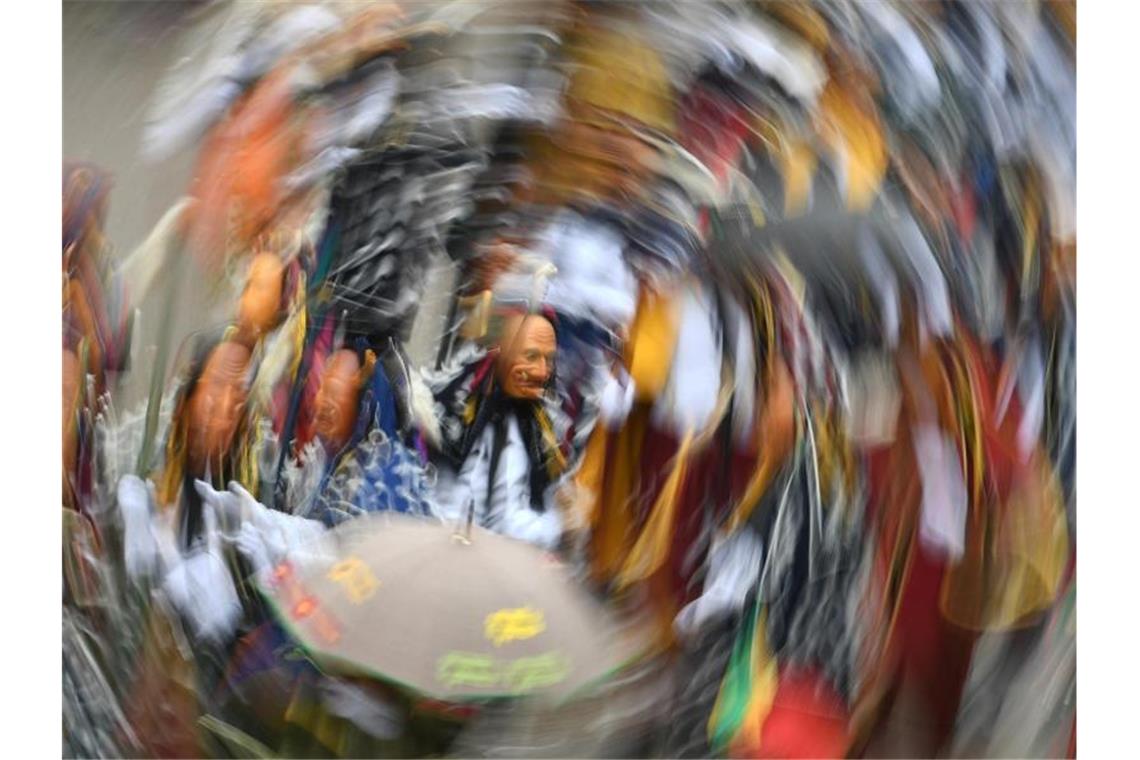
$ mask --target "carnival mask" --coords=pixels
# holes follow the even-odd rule
[[[553,326],[546,318],[538,315],[515,315],[508,318],[504,326],[497,367],[499,381],[506,395],[514,398],[537,400],[542,398],[545,388],[553,373],[556,349],[556,338]]]
[[[348,441],[356,422],[361,383],[361,364],[355,352],[349,349],[339,349],[330,356],[325,366],[316,398],[315,434],[327,445],[334,449],[339,449]]]
[[[228,341],[218,345],[210,355],[189,401],[189,426],[188,441],[190,461],[194,467],[200,468],[210,459],[221,455],[229,449],[238,427],[247,397],[245,377],[250,357],[250,351],[240,343]]]
[[[254,342],[274,327],[280,316],[280,303],[282,298],[284,265],[276,254],[262,253],[254,257],[251,264],[246,285],[240,300],[238,324],[243,336]]]

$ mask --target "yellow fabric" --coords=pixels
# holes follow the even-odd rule
[[[332,715],[317,701],[298,688],[294,694],[285,715],[285,721],[302,728],[326,748],[338,756],[342,756],[347,724],[344,720]]]
[[[648,521],[623,566],[617,580],[619,588],[623,588],[637,581],[643,580],[660,568],[669,554],[678,502],[678,496],[686,474],[690,452],[695,436],[689,431],[682,440],[679,450],[674,459],[671,472],[651,509]]]
[[[491,290],[483,290],[479,294],[460,299],[460,307],[465,309],[467,313],[463,321],[460,334],[464,338],[471,340],[478,340],[483,338],[488,334],[491,312],[492,294]]]
[[[566,94],[572,113],[576,102],[631,118],[648,127],[671,134],[676,126],[670,80],[661,58],[654,50],[632,35],[596,25],[586,30],[571,52],[573,59],[571,78]]]
[[[860,212],[868,210],[877,194],[887,168],[889,157],[884,138],[876,115],[869,107],[861,108],[843,86],[833,80],[828,83],[820,99],[821,117],[821,135],[830,148],[844,159],[847,205],[850,210]]]
[[[299,367],[305,334],[305,313],[303,308],[290,315],[281,328],[281,333],[264,341],[264,352],[260,360],[257,374],[250,392],[251,405],[263,413],[271,407],[273,395],[282,379],[295,377]]]
[[[592,568],[596,579],[605,582],[613,578],[620,570],[628,552],[629,541],[633,530],[630,499],[637,492],[638,464],[651,408],[645,405],[635,404],[623,428],[607,445],[607,460],[595,526],[592,536],[593,556]]]
[[[1059,484],[1046,458],[1038,451],[1031,476],[1016,484],[1006,504],[995,505],[988,501],[971,506],[965,556],[948,572],[942,587],[941,606],[944,616],[956,625],[973,630],[1001,630],[1028,624],[1036,614],[1045,611],[1053,602],[1060,591],[1069,556],[1069,535]]]
[[[807,205],[818,160],[814,151],[804,141],[796,141],[783,146],[777,157],[779,169],[783,179],[785,202],[784,214],[788,217],[798,216],[806,211]]]
[[[570,520],[571,524],[588,527],[592,530],[596,525],[602,503],[608,435],[604,425],[598,424],[592,432],[574,480],[577,492],[584,496],[575,502],[578,512]]]
[[[803,275],[788,257],[785,251],[781,249],[775,257],[776,270],[786,283],[795,300],[796,305],[801,312],[805,310],[807,284]]]
[[[264,441],[263,431],[260,425],[253,424],[243,425],[239,427],[238,433],[241,437],[242,444],[238,452],[237,475],[236,479],[246,490],[256,493],[259,489],[259,454]],[[244,432],[239,428],[247,427]]]
[[[771,296],[766,284],[758,281],[752,285],[753,299],[753,312],[756,323],[756,329],[759,339],[763,343],[765,357],[774,357],[776,352],[776,335],[775,314]]]
[[[965,555],[949,570],[942,586],[940,602],[944,616],[958,626],[973,630],[1000,630],[1027,624],[1034,616],[1048,608],[1060,592],[1069,557],[1068,525],[1059,483],[1047,456],[1039,449],[1033,452],[1030,466],[1014,484],[1005,503],[997,503],[997,495],[986,485],[984,449],[979,410],[970,375],[961,357],[951,349],[952,394],[956,402],[970,497],[968,510]]]
[[[971,504],[980,504],[983,497],[985,466],[985,461],[979,410],[966,368],[960,356],[951,353],[951,369],[958,428],[960,432],[959,441],[960,457],[965,475]]]
[[[843,478],[842,465],[838,443],[835,439],[835,431],[830,419],[832,415],[818,403],[813,405],[811,425],[816,447],[818,466],[820,491],[826,494],[834,488],[836,479]]]
[[[658,398],[665,388],[676,350],[680,316],[677,300],[672,293],[658,293],[644,286],[640,292],[638,308],[627,344],[627,365],[635,386],[635,400],[649,402]]]
[[[292,336],[294,350],[293,359],[289,371],[289,378],[295,378],[299,370],[303,355],[305,339],[308,327],[307,321],[308,311],[304,304],[306,288],[306,280],[303,273],[296,289],[295,297],[292,307],[292,311],[295,316],[294,332]]]
[[[558,442],[551,420],[544,410],[540,408],[536,411],[536,416],[546,449],[550,454],[546,461],[548,475],[553,479],[558,478],[565,470],[567,464]]]

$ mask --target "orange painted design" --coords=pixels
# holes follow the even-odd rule
[[[297,619],[302,619],[310,616],[316,610],[317,606],[316,600],[311,597],[304,597],[293,606],[293,617]]]

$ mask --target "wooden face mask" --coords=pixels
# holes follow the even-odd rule
[[[201,468],[208,460],[220,456],[230,448],[242,415],[247,396],[245,376],[250,357],[249,349],[239,343],[228,341],[218,345],[211,354],[189,401],[189,423],[188,440],[190,463],[196,468]]]
[[[340,349],[330,356],[325,366],[316,398],[315,433],[327,445],[335,449],[342,447],[349,439],[356,422],[360,392],[361,366],[355,352],[349,349]]]
[[[284,266],[279,257],[271,253],[261,253],[252,260],[246,285],[240,300],[238,322],[242,335],[252,340],[256,340],[265,334],[276,325],[280,312],[280,306],[282,295]]]
[[[513,315],[506,320],[500,345],[500,353],[497,364],[498,379],[506,395],[518,399],[538,400],[542,398],[545,388],[553,373],[556,349],[556,339],[553,325],[544,317],[537,315]]]

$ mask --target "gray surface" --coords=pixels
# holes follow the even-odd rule
[[[118,256],[125,256],[144,240],[161,217],[188,188],[194,154],[187,152],[154,166],[147,163],[139,156],[146,106],[157,81],[171,64],[181,15],[193,7],[189,3],[64,2],[63,11],[63,159],[91,161],[113,173],[113,184],[106,233]],[[170,286],[169,278],[160,274],[151,288],[149,297],[132,304],[142,312],[135,338],[132,371],[124,378],[116,404],[132,405],[145,397],[151,371],[161,305]],[[180,337],[226,318],[230,308],[209,293],[203,280],[188,276],[180,287],[174,334]]]

